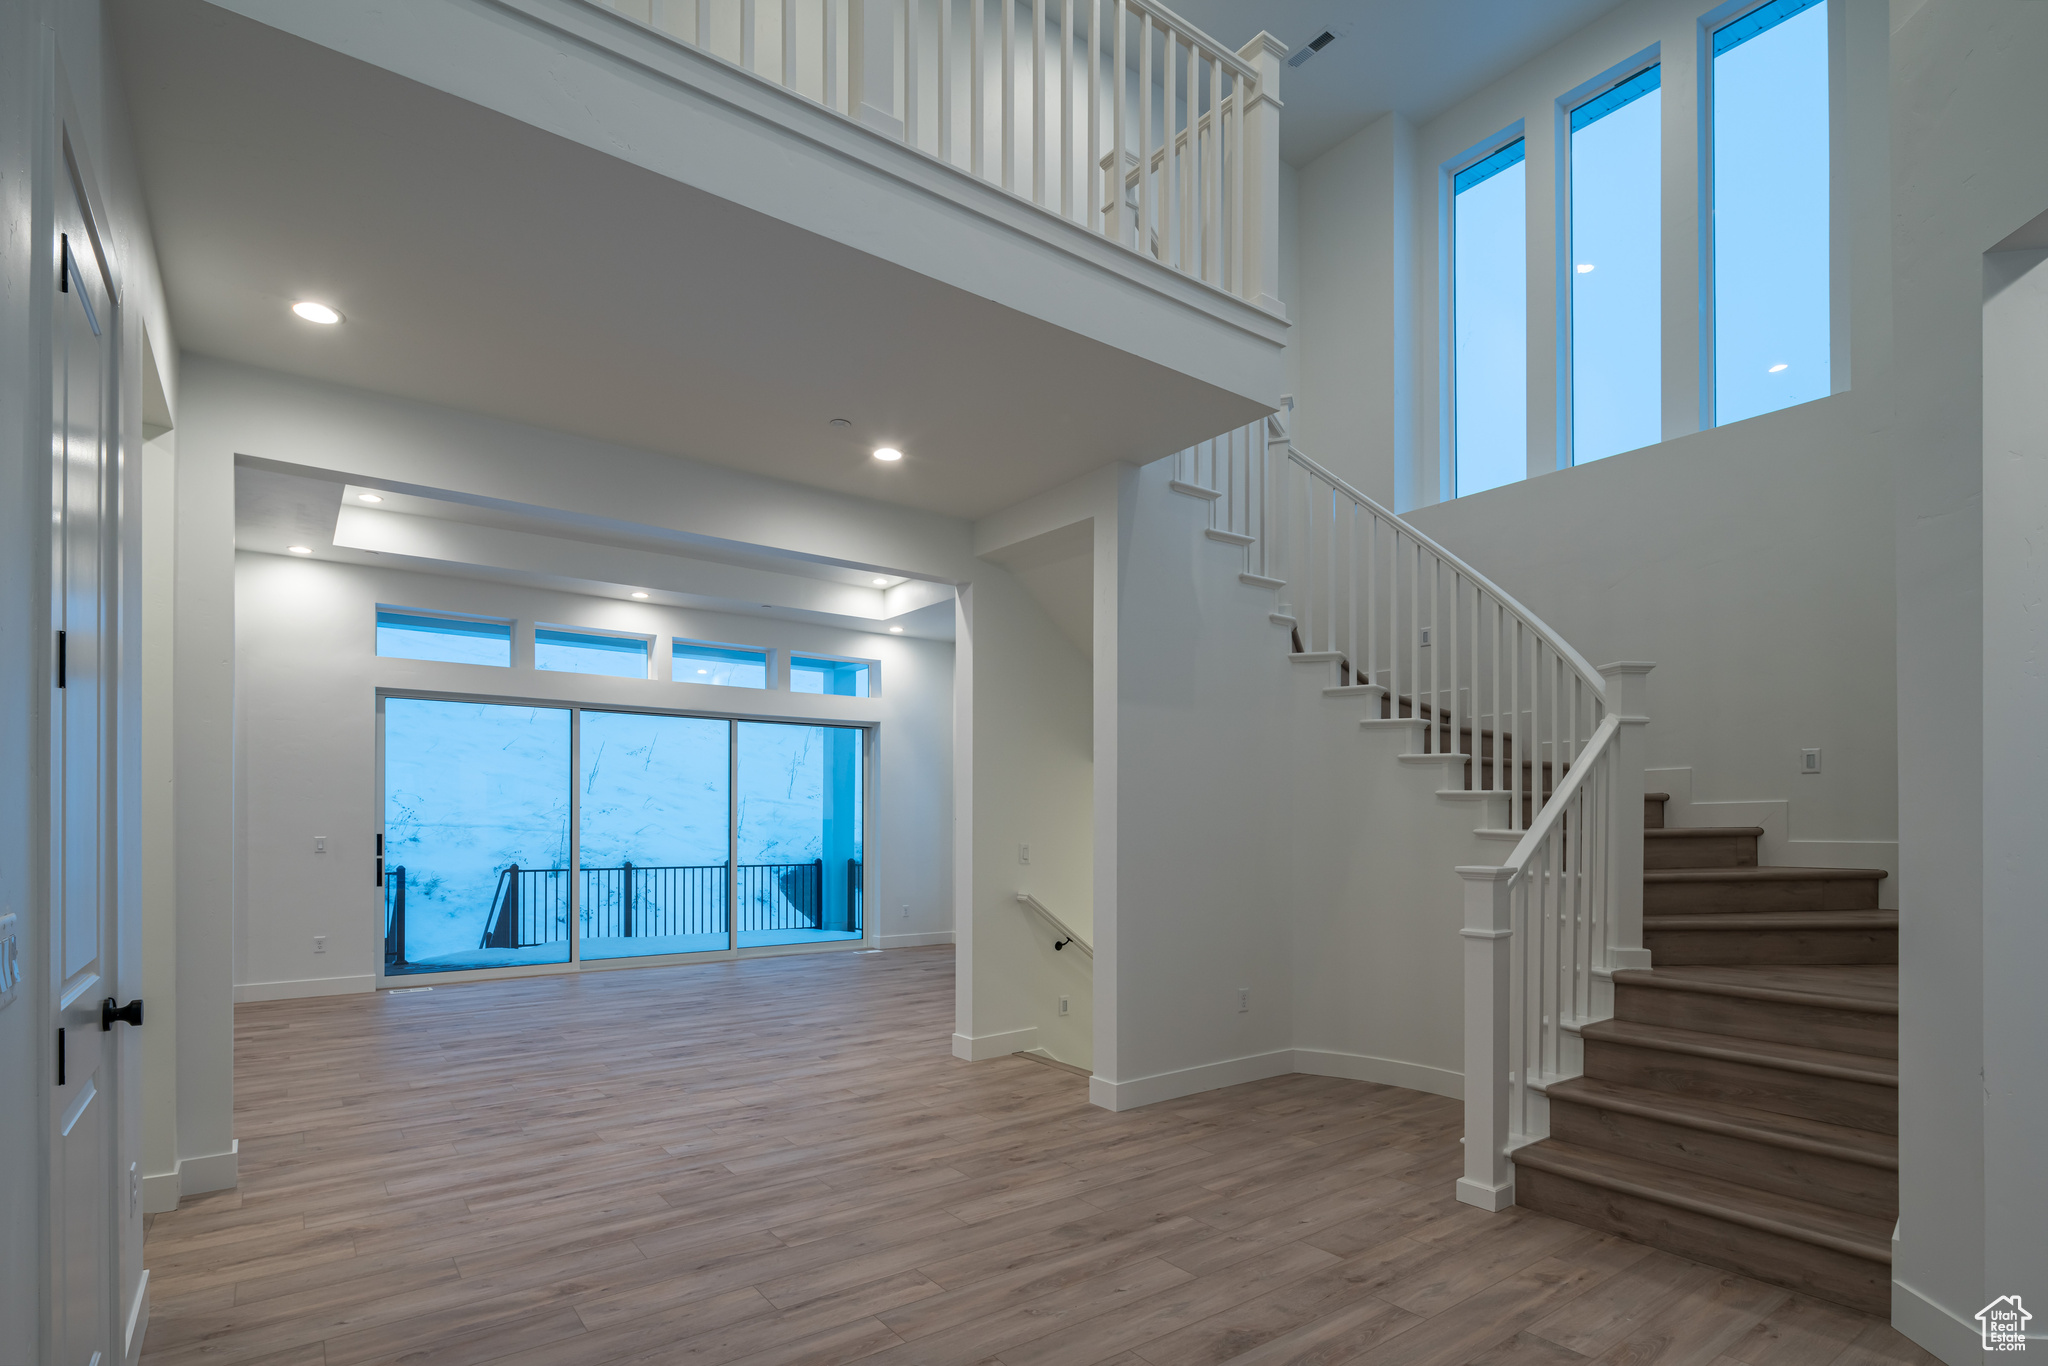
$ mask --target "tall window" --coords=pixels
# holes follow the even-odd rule
[[[1583,463],[1661,441],[1660,66],[1651,66],[1572,110],[1570,121],[1570,253],[1572,453],[1574,463]]]
[[[1713,32],[1712,195],[1715,421],[1723,424],[1824,396],[1831,392],[1827,5],[1820,0],[1774,0]]]
[[[1453,278],[1453,451],[1455,495],[1461,496],[1523,479],[1527,472],[1525,143],[1520,139],[1455,174],[1453,185],[1452,230]]]

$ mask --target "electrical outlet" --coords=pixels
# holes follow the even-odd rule
[[[901,905],[900,918],[904,919],[908,919],[910,915],[910,906],[906,904]]]
[[[1239,987],[1237,993],[1237,1010],[1241,1013],[1249,1011],[1249,987]]]
[[[1063,995],[1058,998],[1058,1015],[1063,1017],[1069,1015],[1069,997]]]
[[[1801,751],[1801,773],[1806,774],[1818,774],[1822,771],[1821,764],[1821,748],[1808,748]]]
[[[313,939],[314,951],[317,955],[326,953],[327,936],[323,935],[315,935]]]
[[[1028,844],[1018,844],[1018,861],[1020,865],[1028,865],[1030,862],[1030,849]]]
[[[327,853],[327,837],[323,835],[315,835],[313,841],[315,854],[321,854]]]

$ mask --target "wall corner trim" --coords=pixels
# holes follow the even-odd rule
[[[952,1051],[956,1058],[972,1062],[981,1061],[1037,1047],[1037,1027],[1022,1028],[979,1036],[969,1036],[957,1033],[952,1036]]]
[[[1892,1327],[1950,1366],[1961,1366],[1982,1361],[1984,1354],[1981,1333],[1973,1322],[1967,1322],[1945,1307],[1895,1278],[1892,1284]]]

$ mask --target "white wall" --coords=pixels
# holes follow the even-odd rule
[[[376,693],[379,688],[876,725],[866,912],[869,935],[882,945],[947,942],[952,925],[950,839],[952,650],[949,644],[532,589],[478,580],[244,552],[236,560],[237,722],[242,858],[235,950],[237,1000],[269,999],[371,989],[382,936],[382,897],[370,876],[380,804],[376,770]],[[650,634],[657,639],[656,679],[634,680],[534,670],[528,643],[510,668],[379,658],[374,653],[374,615],[379,604],[513,618],[518,639],[536,622]],[[877,659],[877,695],[866,699],[708,686],[669,680],[666,639],[677,636],[762,646]],[[313,852],[313,836],[327,835],[328,853]],[[326,953],[314,953],[315,935],[329,936]]]
[[[1973,1314],[1996,1294],[2021,1293],[2044,1328],[2035,1298],[2048,1299],[2048,1204],[2041,1181],[2039,895],[2024,878],[2039,834],[2028,814],[2040,804],[2013,786],[2042,749],[2031,625],[2044,580],[2038,557],[2039,291],[2024,255],[1983,256],[2048,209],[2048,90],[2038,78],[2048,47],[2048,11],[2020,0],[1893,4],[1892,159],[1898,315],[1895,426],[1888,454],[1894,470],[1901,849],[1901,1216],[1894,1263],[1894,1322],[1949,1363],[1982,1359]]]
[[[1276,820],[1286,798],[1284,701],[1290,680],[1285,629],[1267,621],[1273,595],[1237,582],[1244,552],[1203,538],[1208,505],[1170,492],[1171,460],[1139,469],[1122,493],[1117,563],[1114,906],[1097,905],[1097,973],[1114,988],[1097,999],[1114,1020],[1098,1020],[1094,1100],[1114,1110],[1292,1070],[1291,937],[1282,883],[1285,867]],[[1238,989],[1249,988],[1251,1009],[1238,1011]],[[1098,747],[1108,743],[1098,720]]]

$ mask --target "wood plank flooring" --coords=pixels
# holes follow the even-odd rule
[[[1490,1215],[1454,1202],[1460,1106],[1413,1091],[1297,1075],[1113,1115],[1089,1106],[1084,1078],[1019,1057],[968,1065],[951,1058],[952,949],[799,957],[435,987],[435,991],[241,1005],[235,1018],[241,1185],[153,1218],[146,1238],[153,1307],[143,1360],[152,1364],[602,1366],[606,1363],[817,1363],[1180,1366],[1365,1363],[1392,1366],[1929,1366],[1933,1360],[1877,1320],[1525,1210]]]

